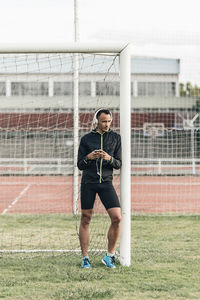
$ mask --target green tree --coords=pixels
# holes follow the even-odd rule
[[[186,94],[185,87],[183,83],[180,83],[179,86],[179,90],[180,96],[186,96]]]
[[[184,83],[180,83],[179,86],[179,90],[180,96],[196,97],[200,97],[200,88],[199,86],[195,84],[194,86],[189,82],[185,83],[184,85]]]
[[[196,85],[195,85],[192,90],[192,96],[198,96],[196,97],[200,96],[200,87],[199,87]]]
[[[186,94],[187,96],[191,96],[192,94],[192,92],[193,88],[191,83],[189,82],[187,82],[186,85]]]

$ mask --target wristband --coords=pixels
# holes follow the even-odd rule
[[[113,161],[113,157],[111,155],[111,160],[110,158],[109,163],[112,163]]]
[[[84,161],[87,165],[88,160],[89,160],[87,155],[84,160]]]

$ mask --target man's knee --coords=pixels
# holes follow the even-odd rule
[[[90,224],[92,216],[92,213],[84,212],[82,212],[81,220],[81,224],[84,226],[86,226]]]
[[[112,215],[111,220],[112,224],[117,225],[119,225],[121,222],[121,218],[122,220],[121,215],[118,214],[113,216]]]
[[[110,217],[111,221],[111,223],[115,225],[119,225],[121,221],[122,217],[121,216],[121,209],[117,207],[113,208],[108,209],[108,211],[107,211]]]

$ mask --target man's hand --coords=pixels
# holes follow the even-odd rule
[[[111,156],[106,152],[102,150],[100,150],[100,157],[107,161],[109,161],[111,158]]]
[[[112,158],[111,157],[109,154],[102,150],[96,150],[92,151],[89,155],[88,153],[87,157],[90,161],[91,160],[97,159],[99,158],[103,158],[103,159],[108,161]]]
[[[87,155],[87,158],[90,160],[94,160],[99,158],[100,156],[100,150],[95,150],[93,151]]]

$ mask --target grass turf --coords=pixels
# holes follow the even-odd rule
[[[35,300],[79,300],[99,299],[130,300],[137,299],[141,300],[158,299],[200,299],[200,280],[199,276],[200,262],[200,254],[199,250],[200,244],[200,216],[167,217],[155,216],[148,217],[136,216],[132,218],[132,263],[131,267],[122,267],[117,262],[117,269],[111,270],[106,268],[101,262],[102,256],[91,256],[92,269],[84,270],[80,269],[81,259],[79,255],[54,254],[0,254],[0,299],[13,300],[20,300],[24,299]],[[56,225],[61,227],[61,221]],[[64,217],[62,222],[67,222]],[[6,223],[6,218],[2,221]],[[49,222],[47,227],[51,227]],[[29,224],[30,220],[25,223]]]

